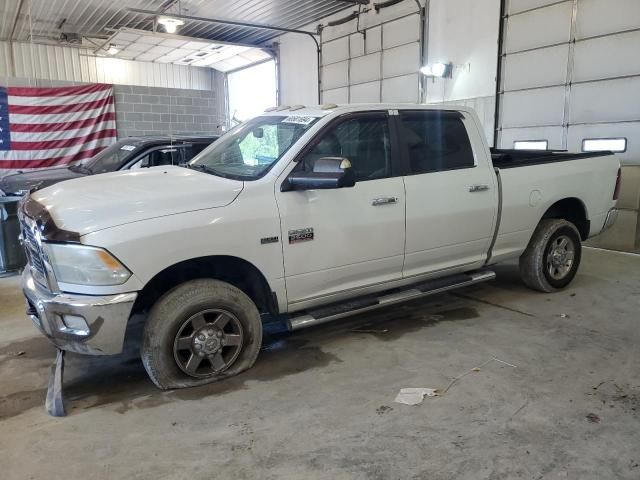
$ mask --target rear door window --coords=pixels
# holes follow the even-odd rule
[[[460,114],[456,112],[438,111],[400,111],[400,130],[408,151],[409,161],[409,174],[417,174],[467,168],[473,168],[475,164],[473,152],[468,134]]]

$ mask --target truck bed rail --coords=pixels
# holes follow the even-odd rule
[[[568,161],[614,155],[613,151],[606,151],[571,153],[563,150],[530,150],[500,149],[490,148],[493,165],[498,168],[503,169],[542,164]]]

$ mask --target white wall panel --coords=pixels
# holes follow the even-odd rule
[[[383,51],[382,64],[382,74],[384,78],[418,72],[420,65],[420,51],[418,43],[413,43]]]
[[[573,125],[569,127],[568,134],[568,148],[573,151],[580,151],[582,146],[583,139],[596,138],[627,138],[627,152],[617,154],[617,157],[626,164],[640,164],[640,122],[630,122],[628,123],[618,123],[591,125]]]
[[[322,60],[324,65],[346,60],[349,58],[349,37],[346,37],[328,42],[323,42],[322,51]]]
[[[559,2],[556,0],[510,0],[508,3],[508,14],[510,15],[532,9]]]
[[[584,123],[640,120],[640,77],[573,85],[570,98],[571,103],[570,116],[570,123]]]
[[[619,34],[582,41],[575,44],[573,75],[573,81],[581,81],[640,74],[640,31],[623,34]]]
[[[349,88],[347,87],[335,89],[327,90],[323,91],[323,103],[345,104],[348,103]]]
[[[94,56],[91,50],[50,45],[19,43],[13,43],[13,54],[15,61],[15,71],[12,67],[10,60],[10,45],[6,42],[0,42],[3,59],[0,62],[0,80],[5,77],[33,79],[33,85],[38,84],[36,79],[86,83],[96,82],[146,86],[208,90],[213,88],[213,78],[215,74],[212,69],[169,64],[157,64]]]
[[[569,45],[564,45],[558,46],[509,55],[504,59],[504,90],[510,90],[564,84],[566,80]]]
[[[382,80],[382,102],[401,103],[414,103],[418,102],[418,95],[419,91],[418,86],[418,74],[404,76],[387,79]]]
[[[413,15],[396,20],[386,23],[382,26],[383,30],[383,48],[387,49],[412,42],[418,42],[420,35],[420,26],[419,21],[420,19],[418,15]]]
[[[349,61],[345,61],[324,66],[322,70],[322,78],[323,88],[328,90],[331,89],[348,86],[349,82],[348,78],[349,66]]]
[[[350,103],[377,103],[381,101],[380,96],[381,90],[380,81],[376,81],[367,83],[350,86]]]
[[[508,53],[560,43],[569,41],[573,2],[566,2],[514,16],[508,18],[506,33],[506,49]]]
[[[502,116],[502,124],[503,128],[551,125],[558,124],[562,124],[563,120],[564,102],[565,87],[548,88],[516,92],[508,92],[503,95]]]
[[[349,36],[349,53],[352,58],[364,55],[365,53],[365,36],[359,33],[357,33]]]
[[[636,0],[580,0],[576,28],[576,38],[581,39],[587,37],[612,33],[638,28],[640,25],[640,1]]]
[[[502,130],[502,148],[513,148],[516,141],[523,141],[548,140],[548,148],[553,149],[561,149],[563,140],[563,128],[558,126],[559,127],[544,127],[522,128],[510,128]]]
[[[371,29],[367,31],[367,35],[365,41],[366,53],[371,53],[382,50],[382,27],[378,26]]]
[[[361,83],[381,79],[381,53],[379,52],[370,55],[354,58],[351,60],[350,81],[351,84]]]

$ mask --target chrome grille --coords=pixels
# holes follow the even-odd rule
[[[37,233],[36,232],[37,227],[35,222],[29,220],[28,217],[23,217],[21,224],[22,233],[25,250],[32,274],[35,280],[42,285],[47,287],[46,274],[46,270],[42,256],[41,248],[36,237]]]

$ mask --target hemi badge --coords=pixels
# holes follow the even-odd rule
[[[267,237],[261,238],[260,243],[264,245],[265,244],[276,243],[279,241],[279,237],[277,236],[273,236],[271,237]]]

